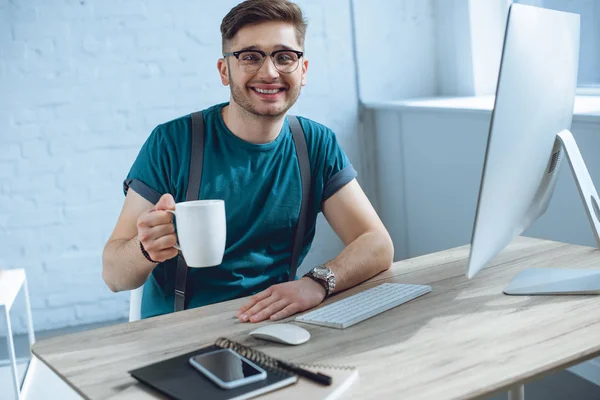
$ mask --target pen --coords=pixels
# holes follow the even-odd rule
[[[270,356],[257,350],[252,349],[237,342],[221,337],[214,342],[218,347],[225,348],[230,348],[239,354],[260,365],[267,365],[280,368],[291,372],[325,386],[328,386],[332,384],[332,378],[328,375],[323,374],[319,372],[315,373],[300,367],[291,363],[286,362]]]
[[[315,373],[294,365],[278,360],[277,359],[278,366],[291,372],[295,373],[300,376],[304,377],[322,385],[328,386],[332,384],[332,379],[330,376],[323,374],[319,372]]]

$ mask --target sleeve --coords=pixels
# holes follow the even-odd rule
[[[344,186],[357,177],[357,173],[339,144],[334,133],[330,132],[326,145],[323,173],[323,192],[321,202],[324,202]]]
[[[168,152],[163,142],[164,137],[162,134],[160,125],[153,130],[153,131],[142,147],[127,176],[123,183],[123,188],[125,195],[130,187],[137,193],[153,204],[157,203],[162,194],[169,192],[168,182],[169,170]]]

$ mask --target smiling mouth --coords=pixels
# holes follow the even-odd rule
[[[263,89],[259,88],[251,87],[252,90],[260,94],[267,95],[273,95],[284,91],[286,89],[281,88],[273,89]]]

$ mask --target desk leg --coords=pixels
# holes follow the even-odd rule
[[[508,400],[524,400],[525,396],[524,385],[520,384],[522,385],[517,385],[508,390]]]
[[[10,314],[8,309],[6,306],[2,306],[6,323],[7,343],[8,352],[12,369],[14,387],[15,391],[16,399],[20,399],[20,391],[19,376],[16,361],[16,357],[14,345],[12,328],[10,318]]]

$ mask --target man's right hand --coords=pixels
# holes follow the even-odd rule
[[[171,194],[164,194],[150,211],[142,213],[137,220],[138,238],[152,260],[160,262],[173,258],[178,255],[178,250],[174,247],[177,243],[174,226],[172,219],[174,215],[164,210],[175,210],[175,202]]]

